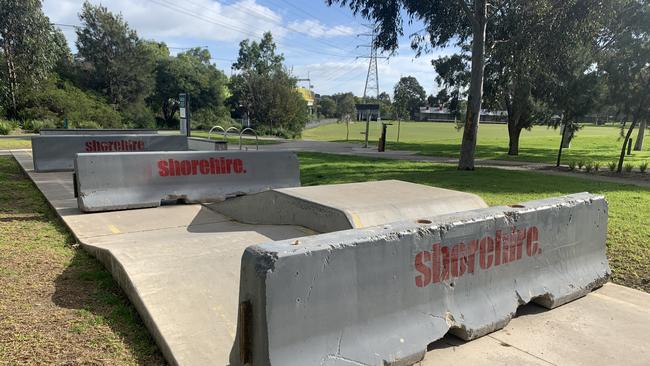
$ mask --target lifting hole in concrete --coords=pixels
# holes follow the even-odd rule
[[[418,219],[416,222],[419,224],[428,225],[428,224],[432,224],[432,221],[425,219]]]
[[[525,208],[525,206],[519,204],[515,204],[513,205],[509,205],[509,207],[514,208]]]

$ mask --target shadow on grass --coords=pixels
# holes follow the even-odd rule
[[[37,251],[25,259],[25,265],[38,266],[40,273],[38,281],[53,281],[55,289],[51,299],[55,305],[62,308],[79,310],[70,317],[61,320],[55,319],[53,324],[61,327],[60,332],[72,332],[83,336],[84,343],[69,346],[74,349],[82,349],[86,356],[97,351],[97,346],[108,353],[100,357],[110,363],[115,358],[133,359],[142,365],[158,365],[166,363],[137,313],[108,271],[96,260],[76,245],[72,235],[38,189],[22,171],[12,157],[0,157],[0,213],[4,215],[0,221],[1,225],[18,225],[23,230],[27,230],[36,235],[26,236],[19,244]],[[66,267],[60,272],[60,261],[64,261]],[[114,350],[118,355],[107,354]],[[105,330],[105,326],[109,327],[110,331]],[[41,257],[45,260],[35,260]]]

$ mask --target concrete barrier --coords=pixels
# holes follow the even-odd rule
[[[117,135],[126,134],[131,135],[142,134],[149,135],[154,134],[158,134],[158,131],[153,129],[69,129],[49,128],[45,128],[40,130],[40,135]]]
[[[225,140],[211,140],[203,138],[189,137],[188,140],[189,145],[189,149],[195,151],[228,151],[228,142]]]
[[[423,216],[438,215],[489,207],[481,198],[473,194],[395,180],[277,189],[252,195],[248,195],[209,205],[211,209],[241,222],[253,224],[300,225],[321,233],[368,227],[386,223],[417,218]]]
[[[182,200],[188,202],[213,202],[239,195],[260,192],[268,189],[300,186],[299,165],[296,155],[292,152],[173,152],[78,154],[75,163],[79,208],[85,212],[90,212],[160,206],[162,200]]]
[[[56,136],[36,136],[32,138],[32,151],[35,170],[41,172],[74,170],[74,158],[77,153],[100,152],[155,151],[188,151],[187,137],[178,135],[174,136],[152,135],[64,135]]]
[[[257,365],[411,365],[422,359],[429,344],[450,332],[468,341],[504,327],[515,314],[518,306],[532,301],[548,308],[553,308],[585,295],[606,282],[610,274],[605,248],[607,225],[607,204],[604,197],[583,193],[557,198],[530,202],[514,207],[494,207],[367,228],[351,230],[249,247],[242,258],[238,332],[230,360],[232,365],[252,364]]]

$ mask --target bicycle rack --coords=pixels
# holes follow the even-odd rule
[[[212,133],[215,129],[220,130],[225,133],[225,131],[222,126],[217,125],[213,127],[209,130],[208,137],[207,137],[209,141],[211,139],[211,135]]]
[[[228,139],[227,138],[228,131],[229,132],[233,130],[237,132],[238,133],[241,131],[237,128],[233,126],[234,127],[230,127],[224,131],[223,136],[224,134],[224,139]]]
[[[256,150],[259,150],[259,141],[257,132],[253,129],[251,128],[246,128],[241,131],[240,136],[239,148],[241,151],[242,147],[242,139],[243,135],[246,131],[250,131],[251,132],[255,135],[256,143]]]

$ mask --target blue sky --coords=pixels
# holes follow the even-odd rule
[[[276,39],[278,50],[284,54],[287,67],[291,68],[295,76],[306,79],[309,74],[315,93],[326,94],[349,91],[362,96],[369,60],[355,58],[367,54],[369,49],[356,47],[369,41],[365,38],[357,37],[358,33],[368,32],[362,25],[368,23],[363,18],[353,16],[349,8],[328,7],[323,0],[136,0],[90,0],[96,4],[100,3],[115,13],[121,13],[130,26],[136,30],[141,37],[166,42],[174,53],[188,47],[207,46],[217,66],[229,75],[232,62],[237,56],[239,41],[249,38],[259,38],[264,31],[270,30]],[[430,63],[431,59],[449,52],[442,50],[416,59],[410,49],[408,35],[422,27],[421,23],[407,26],[397,54],[389,59],[380,61],[379,68],[380,90],[391,93],[400,76],[414,75],[429,94],[436,91],[434,71]],[[44,12],[54,24],[79,25],[78,14],[84,0],[44,0]],[[73,50],[75,39],[74,28],[61,26]]]

